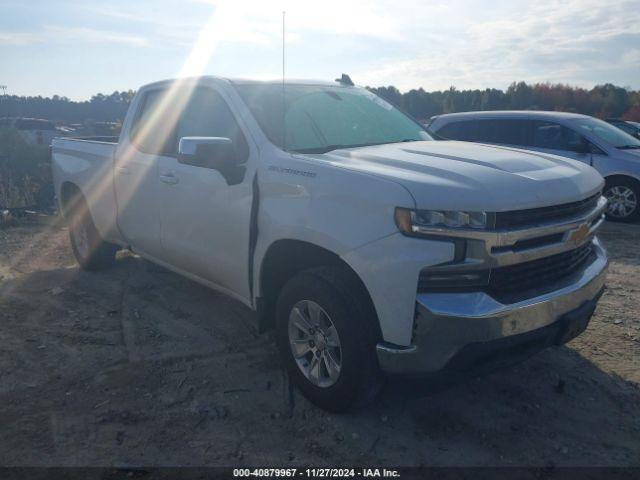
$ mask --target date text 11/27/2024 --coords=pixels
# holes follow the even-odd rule
[[[253,469],[247,468],[233,469],[233,478],[248,477],[278,477],[333,478],[352,478],[356,477],[371,478],[396,478],[400,477],[400,473],[396,470],[381,468],[364,468],[360,469],[348,468],[308,468],[304,469],[286,468],[281,469],[277,468],[257,468]]]

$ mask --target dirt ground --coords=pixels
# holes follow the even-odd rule
[[[25,222],[0,230],[0,465],[46,466],[167,465],[195,466],[242,465],[266,466],[327,465],[621,466],[640,466],[640,225],[606,225],[601,235],[612,256],[608,287],[587,331],[565,347],[552,348],[515,367],[445,388],[426,387],[422,382],[389,381],[376,404],[354,415],[331,415],[316,408],[289,387],[269,336],[257,335],[250,311],[239,303],[124,252],[113,270],[97,274],[79,271],[71,255],[64,227]]]

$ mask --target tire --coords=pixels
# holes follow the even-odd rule
[[[362,287],[344,267],[320,267],[299,273],[285,284],[278,298],[276,309],[276,340],[281,357],[291,379],[306,398],[319,407],[328,411],[339,413],[367,404],[376,396],[383,382],[377,360],[375,346],[380,336],[375,313]],[[311,350],[296,360],[293,351],[292,340],[296,340],[299,355],[307,348]],[[306,327],[313,326],[309,336],[295,325],[295,319]],[[312,319],[315,311],[317,324],[300,322],[300,316]],[[315,368],[311,368],[315,357],[317,361]],[[330,324],[335,328],[332,332]]]
[[[616,222],[633,222],[640,219],[640,182],[634,179],[626,177],[613,177],[607,178],[603,194],[609,202],[607,207],[606,216],[608,220]]]
[[[69,235],[71,245],[74,256],[82,269],[94,271],[104,269],[112,266],[115,262],[116,253],[119,248],[115,245],[104,241],[101,237],[94,224],[86,204],[85,200],[80,200],[75,203],[73,210],[70,213],[68,221]]]

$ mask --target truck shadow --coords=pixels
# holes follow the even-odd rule
[[[269,335],[257,335],[250,310],[235,301],[131,255],[124,254],[110,272],[83,272],[74,267],[40,271],[2,282],[2,329],[0,413],[4,426],[0,433],[0,464],[52,465],[131,464],[160,465],[296,465],[378,464],[397,465],[628,465],[638,460],[640,392],[638,386],[606,373],[570,346],[547,350],[516,366],[485,376],[460,382],[390,379],[373,405],[350,415],[333,415],[319,410],[290,388]]]

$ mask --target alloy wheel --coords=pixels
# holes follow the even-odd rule
[[[638,200],[633,190],[627,186],[621,185],[616,185],[606,190],[604,194],[608,201],[607,210],[609,215],[616,218],[625,218],[632,214],[636,209],[638,205]]]
[[[85,222],[79,222],[78,224],[72,227],[72,234],[74,238],[74,241],[78,254],[84,259],[88,258],[90,253],[89,237],[87,229]]]
[[[325,388],[334,385],[339,378],[342,365],[342,351],[338,333],[330,317],[321,306],[310,300],[301,300],[295,304],[291,310],[288,321],[288,337],[292,354],[298,367],[305,377],[314,385]]]

